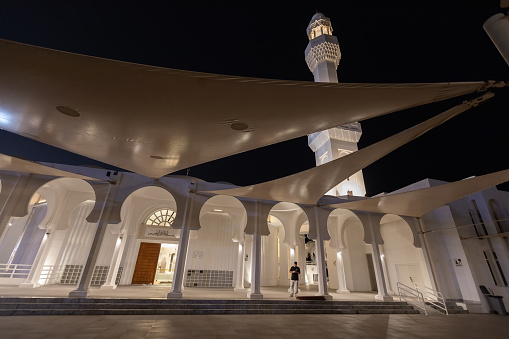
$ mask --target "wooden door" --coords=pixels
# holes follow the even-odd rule
[[[161,244],[159,243],[149,243],[141,242],[140,247],[133,275],[132,284],[151,284],[154,282],[160,250]]]

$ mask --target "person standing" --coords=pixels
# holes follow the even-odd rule
[[[291,278],[290,292],[291,291],[290,297],[294,297],[293,296],[297,297],[298,293],[299,277],[300,273],[300,269],[297,265],[297,262],[294,262],[294,265],[290,268]]]

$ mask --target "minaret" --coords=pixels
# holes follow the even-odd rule
[[[309,68],[313,74],[315,82],[323,82],[338,83],[337,70],[341,56],[341,54],[337,37],[332,35],[332,26],[329,18],[320,13],[316,13],[312,18],[306,30],[309,40],[308,46],[305,51],[305,59]],[[351,123],[351,124],[340,126],[308,135],[308,142],[309,146],[315,153],[316,162],[317,166],[339,158],[358,150],[357,144],[362,134],[362,130],[359,123]],[[362,171],[359,171],[332,189],[327,194],[336,196],[345,195],[365,196],[366,195]]]

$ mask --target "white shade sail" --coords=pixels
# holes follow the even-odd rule
[[[306,204],[315,204],[325,193],[350,176],[391,152],[428,131],[485,100],[493,97],[493,93],[487,93],[478,98],[458,105],[434,117],[408,129],[358,151],[311,169],[278,179],[259,184],[243,187],[223,190],[209,191],[211,193],[268,200],[283,201]]]
[[[432,210],[452,202],[468,195],[508,181],[509,181],[509,170],[501,171],[437,186],[402,193],[398,193],[362,200],[338,204],[330,205],[330,207],[372,212],[401,215],[415,217],[421,217]]]
[[[0,154],[0,170],[5,171],[19,172],[46,175],[58,177],[76,178],[86,180],[97,180],[97,179],[73,173],[45,166],[32,162],[9,156],[8,155]]]
[[[325,129],[485,89],[493,84],[482,82],[415,84],[337,84],[258,79],[200,73],[160,68],[79,55],[0,40],[0,128],[56,147],[147,176],[157,178],[172,172],[216,159],[287,140]]]

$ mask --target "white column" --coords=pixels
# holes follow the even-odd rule
[[[187,196],[184,209],[184,214],[182,220],[182,225],[180,229],[180,235],[175,267],[173,278],[172,289],[167,295],[167,299],[180,299],[182,298],[184,286],[183,287],[184,278],[186,271],[186,265],[191,231],[192,229],[192,223],[199,223],[199,207],[195,197],[196,187],[196,183],[190,183],[188,196]]]
[[[317,265],[318,271],[318,283],[319,291],[317,295],[325,297],[325,299],[332,299],[328,292],[327,277],[326,271],[325,254],[324,243],[322,231],[320,225],[317,224],[317,234],[315,242],[316,246]]]
[[[2,185],[0,193],[0,202],[3,206],[0,206],[0,244],[8,224],[13,215],[16,208],[19,203],[24,191],[28,184],[30,176],[20,175],[8,175],[2,174],[1,177],[2,181]]]
[[[382,266],[384,274],[385,283],[388,293],[393,295],[395,294],[391,289],[388,276],[388,271],[384,253],[383,252],[383,248],[379,247],[380,251],[380,259],[381,257]]]
[[[172,289],[167,295],[167,299],[181,299],[182,297],[183,285],[187,255],[190,236],[190,225],[186,221],[180,230],[179,247],[178,246],[176,261],[174,274],[173,278]]]
[[[372,255],[375,273],[378,291],[378,293],[375,297],[375,299],[385,301],[392,301],[393,299],[388,293],[387,291],[382,262],[380,249],[378,244],[374,240],[371,245],[372,245],[372,249],[373,253]]]
[[[294,263],[296,258],[295,247],[291,247],[290,245],[290,247],[289,254],[290,252],[289,259],[289,267],[292,267]],[[300,286],[300,281],[305,275],[305,271],[301,269],[301,273],[299,279],[299,284]],[[291,287],[291,281],[290,284],[288,291],[289,293],[293,293],[293,291]],[[301,268],[301,263],[299,263],[298,264]],[[287,274],[288,274],[288,272],[284,273]],[[300,293],[300,290],[299,291]]]
[[[239,241],[238,244],[237,260],[236,275],[236,279],[234,291],[245,291],[244,282],[244,262],[245,262],[244,258],[245,252],[244,254],[245,248],[243,243]]]
[[[350,292],[347,288],[346,283],[346,279],[343,260],[342,253],[343,252],[339,251],[337,253],[337,262],[336,260],[337,265],[338,285],[337,293],[350,293]]]
[[[421,244],[421,248],[425,263],[428,274],[430,278],[431,286],[435,291],[440,291],[437,280],[435,275],[435,271],[430,253],[428,249],[427,237],[425,231],[425,226],[421,216],[420,218],[417,218],[420,227],[419,238]]]
[[[263,299],[263,295],[260,290],[260,281],[261,259],[261,234],[253,234],[253,239],[251,260],[251,284],[250,291],[247,295],[249,299]]]
[[[117,203],[115,200],[121,182],[122,174],[120,174],[118,182],[109,184],[102,208],[91,248],[76,289],[69,293],[69,297],[84,298],[87,296],[101,247],[106,231],[109,219],[113,206]],[[105,197],[98,197],[98,192],[96,189],[96,199],[104,198]]]
[[[110,267],[106,281],[99,289],[116,289],[117,287],[116,282],[116,278],[118,273],[119,267],[122,257],[122,253],[123,253],[127,238],[127,234],[121,234],[117,240],[111,262]]]
[[[55,237],[50,237],[50,231],[48,230],[44,237],[33,264],[29,274],[25,282],[20,284],[18,287],[21,288],[33,288],[41,286],[38,282],[51,246],[52,241]]]

